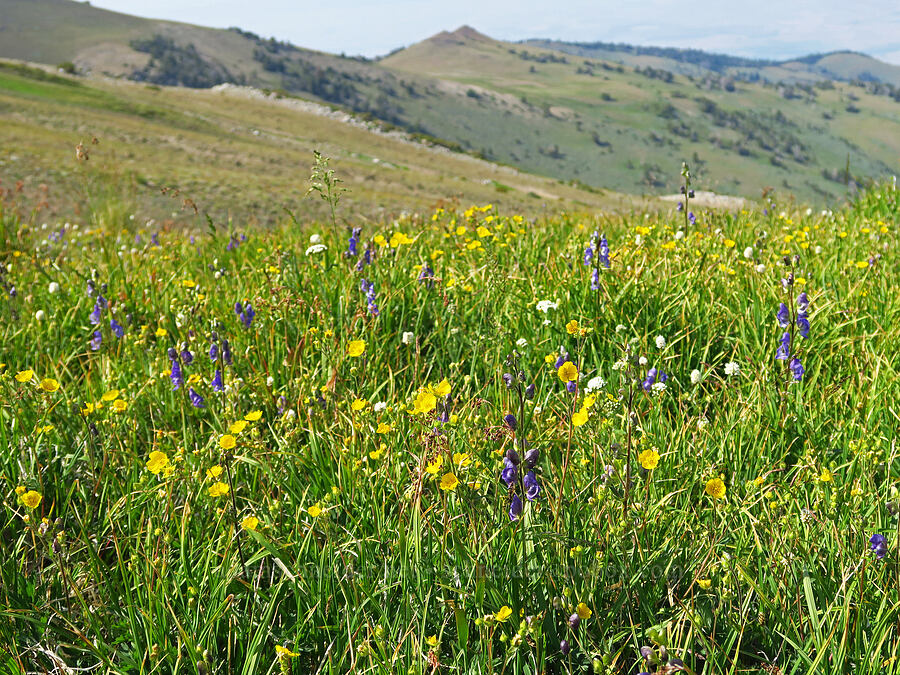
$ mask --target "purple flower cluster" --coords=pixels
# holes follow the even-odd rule
[[[239,318],[245,328],[249,329],[256,314],[249,302],[244,305],[240,302],[236,302],[234,308],[235,313]]]
[[[356,257],[359,255],[358,248],[361,232],[361,228],[353,228],[348,243],[348,249],[345,253],[345,257]]]
[[[885,537],[880,534],[873,534],[869,541],[870,549],[875,555],[878,560],[883,559],[887,553],[887,542]]]
[[[226,246],[226,251],[231,251],[241,244],[247,241],[247,238],[245,234],[241,234],[237,237],[232,234],[229,238],[229,242]]]
[[[795,323],[802,338],[808,339],[810,330],[809,315],[809,302],[807,294],[803,292],[797,298],[797,317],[793,319],[790,308],[784,302],[780,303],[776,315],[776,319],[780,327],[788,330]],[[797,355],[792,354],[792,333],[786,330],[782,335],[776,350],[775,360],[788,361],[788,367],[791,372],[794,381],[801,381],[806,371]]]
[[[645,378],[642,383],[642,388],[646,391],[650,392],[655,382],[665,383],[669,376],[664,372],[660,371],[655,367],[648,370]]]
[[[599,290],[599,267],[610,269],[609,250],[608,241],[604,235],[594,232],[591,238],[589,245],[585,248],[583,260],[585,266],[593,266],[591,278],[591,290]]]
[[[374,283],[369,281],[366,279],[362,279],[360,283],[360,290],[365,294],[369,312],[374,316],[380,316],[380,311],[376,302],[376,297]]]
[[[434,278],[435,274],[433,270],[426,262],[422,267],[422,268],[418,278],[419,283],[424,284],[428,289],[432,289],[434,286]]]

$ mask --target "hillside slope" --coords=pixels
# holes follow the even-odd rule
[[[442,33],[376,61],[315,52],[236,29],[222,30],[125,16],[66,0],[0,0],[0,35],[0,56],[48,62],[73,61],[82,73],[107,74],[156,84],[208,87],[230,81],[337,105],[434,139],[450,147],[553,178],[625,192],[659,194],[677,191],[680,162],[689,160],[702,187],[724,193],[755,197],[771,189],[822,205],[843,200],[855,184],[896,173],[900,154],[900,106],[890,85],[874,82],[851,84],[824,77],[860,77],[863,67],[875,72],[876,61],[860,55],[836,54],[788,63],[762,62],[754,64],[730,56],[721,73],[701,61],[685,63],[683,73],[666,51],[641,54],[641,66],[624,65],[608,58],[588,58],[532,46],[494,40],[468,27]],[[783,82],[747,82],[732,71],[753,65],[758,80],[777,75]],[[883,63],[877,77],[889,77],[893,67]]]
[[[555,181],[415,142],[399,132],[384,132],[345,113],[297,99],[269,97],[257,90],[227,86],[198,90],[149,86],[128,82],[65,77],[0,61],[0,188],[11,188],[21,180],[25,206],[45,200],[49,209],[72,204],[72,194],[82,195],[85,204],[109,198],[122,206],[122,213],[171,213],[173,220],[193,220],[198,217],[183,199],[189,199],[218,222],[275,222],[288,207],[303,219],[324,215],[323,205],[312,197],[304,198],[315,148],[332,158],[331,166],[347,188],[340,213],[383,219],[409,208],[427,209],[444,200],[465,206],[490,202],[526,213],[541,213],[545,208],[583,210],[630,208],[638,202],[612,193],[582,191]],[[90,160],[76,163],[74,149],[80,141],[86,145]]]

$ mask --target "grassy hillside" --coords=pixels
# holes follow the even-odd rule
[[[426,208],[441,200],[459,200],[461,204],[494,202],[537,214],[548,206],[587,209],[628,207],[632,202],[612,193],[591,192],[437,148],[426,147],[398,133],[377,133],[337,112],[325,117],[305,102],[288,98],[276,99],[234,88],[223,91],[175,89],[120,81],[107,82],[50,75],[41,70],[0,63],[0,182],[8,189],[21,179],[24,191],[37,203],[47,200],[47,208],[71,212],[71,197],[60,198],[63,192],[83,194],[83,209],[103,198],[121,202],[122,213],[145,215],[162,211],[176,219],[196,219],[193,209],[182,209],[186,197],[218,219],[273,221],[287,207],[308,218],[317,214],[321,206],[312,198],[304,199],[314,148],[331,157],[333,167],[349,188],[342,211],[382,218],[402,210]],[[77,165],[74,149],[80,141],[88,146],[90,161]],[[162,187],[180,190],[179,195],[161,193]]]
[[[334,104],[438,140],[451,148],[566,181],[632,193],[668,194],[677,189],[678,168],[685,159],[693,165],[701,187],[724,193],[755,197],[772,190],[823,205],[842,201],[854,185],[895,173],[900,155],[900,107],[892,85],[875,82],[851,84],[827,78],[891,79],[894,67],[857,54],[835,54],[788,63],[752,62],[727,56],[726,63],[703,63],[702,58],[726,58],[700,54],[679,63],[667,50],[643,50],[634,66],[615,62],[618,52],[588,58],[528,45],[499,42],[467,28],[441,34],[375,62],[314,52],[236,29],[221,30],[129,17],[65,0],[0,0],[0,33],[10,36],[25,25],[25,36],[0,42],[0,56],[56,62],[70,60],[84,73],[105,73],[157,84],[208,87],[224,82],[244,83]]]
[[[843,51],[811,55],[797,59],[778,60],[745,58],[690,49],[648,47],[602,42],[584,43],[542,39],[529,39],[521,43],[533,47],[559,51],[576,56],[611,61],[634,67],[654,67],[685,75],[700,76],[714,73],[739,76],[745,79],[756,79],[791,82],[813,82],[825,79],[849,82],[856,81],[878,82],[900,87],[900,66],[889,64],[862,53]]]
[[[831,202],[846,193],[846,165],[849,157],[851,179],[889,174],[900,156],[900,104],[889,97],[870,93],[864,87],[831,82],[821,86],[779,85],[683,76],[655,67],[631,67],[491,40],[467,28],[453,33],[444,33],[385,58],[382,64],[397,71],[423,73],[464,85],[469,95],[486,101],[501,95],[528,105],[519,125],[510,126],[507,161],[515,161],[538,172],[569,176],[622,189],[670,190],[676,186],[671,168],[682,158],[692,159],[704,184],[718,191],[757,195],[767,186],[805,198]]]

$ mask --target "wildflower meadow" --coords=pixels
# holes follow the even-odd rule
[[[329,217],[308,223],[293,205],[277,228],[261,229],[199,217],[192,228],[170,226],[97,206],[66,222],[43,223],[6,192],[0,205],[0,671],[7,673],[500,673],[900,673],[900,566],[898,562],[900,271],[896,258],[900,204],[894,184],[875,185],[840,208],[822,211],[771,198],[736,212],[696,209],[688,168],[677,209],[617,214],[560,212],[547,218],[452,203],[378,223],[342,212],[339,178],[318,155],[308,199],[324,200]]]

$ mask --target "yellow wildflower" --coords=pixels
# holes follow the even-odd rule
[[[724,483],[720,478],[716,477],[716,478],[711,479],[706,483],[705,492],[715,499],[720,499],[724,497],[726,493],[726,487]]]
[[[652,470],[657,468],[660,457],[659,453],[653,448],[648,448],[640,453],[638,457],[640,463],[643,468],[647,470]]]
[[[28,382],[32,380],[34,376],[34,371],[29,369],[27,370],[19,371],[15,376],[16,382],[23,383]]]
[[[21,495],[20,499],[23,505],[28,508],[33,510],[39,505],[42,499],[42,495],[34,490],[30,490]]]
[[[447,491],[454,491],[459,484],[459,479],[452,473],[446,473],[442,478],[440,484],[440,489]]]
[[[208,488],[208,493],[210,497],[216,498],[228,494],[230,488],[226,483],[222,482],[217,482]]]
[[[361,340],[352,340],[348,345],[347,351],[349,356],[353,357],[357,357],[361,355],[365,352],[366,346],[365,341]]]

